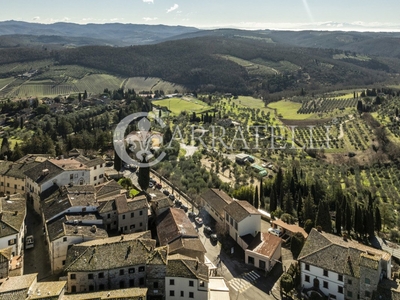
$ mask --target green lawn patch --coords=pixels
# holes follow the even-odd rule
[[[197,113],[202,113],[208,111],[212,109],[209,105],[196,98],[190,97],[184,97],[178,98],[170,98],[161,100],[157,100],[152,102],[154,105],[166,107],[168,109],[175,115],[179,115],[181,112],[186,111],[190,113],[194,112]]]

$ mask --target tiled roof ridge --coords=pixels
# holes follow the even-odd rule
[[[88,250],[93,246],[86,246],[86,249],[71,262],[71,263],[64,269],[68,271],[69,268],[87,252],[88,252]],[[95,244],[94,246],[96,246]],[[83,247],[85,247],[84,245]]]
[[[312,255],[313,255],[323,250],[325,250],[333,245],[335,245],[343,247],[343,246],[335,244],[330,241],[330,244],[329,244],[314,251],[309,253],[308,254],[298,258],[298,260],[300,260]],[[348,249],[347,247],[346,249]]]

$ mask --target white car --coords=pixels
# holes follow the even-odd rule
[[[283,234],[282,233],[279,229],[272,228],[269,228],[268,231],[270,233],[279,237]]]

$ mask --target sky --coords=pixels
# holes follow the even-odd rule
[[[191,26],[199,28],[220,28],[225,27],[249,29],[320,29],[345,30],[350,29],[362,31],[368,30],[379,31],[400,31],[400,19],[398,15],[400,11],[400,0],[252,0],[111,0],[0,0],[1,7],[0,14],[0,21],[13,20],[41,23],[69,22],[82,24],[93,23],[111,23],[158,24]]]

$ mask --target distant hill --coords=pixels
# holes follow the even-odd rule
[[[29,35],[36,36],[53,36],[74,38],[70,43],[80,45],[85,44],[79,38],[88,38],[87,44],[93,44],[92,40],[98,40],[98,44],[103,45],[107,44],[117,46],[139,45],[153,43],[163,39],[186,33],[195,32],[199,30],[193,27],[177,26],[155,25],[125,24],[118,23],[100,24],[90,24],[82,25],[78,24],[61,22],[52,24],[46,24],[32,23],[17,21],[5,21],[0,23],[0,36],[9,35],[18,35],[25,36]]]

